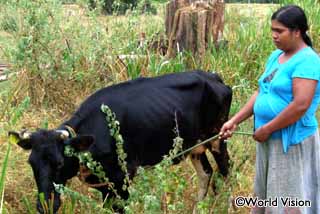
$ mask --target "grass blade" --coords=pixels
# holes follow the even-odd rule
[[[10,151],[11,151],[11,146],[9,143],[8,145],[4,161],[3,161],[1,173],[0,182],[1,201],[0,208],[0,212],[1,214],[3,210],[4,198],[4,193],[5,177],[6,171],[8,163]]]

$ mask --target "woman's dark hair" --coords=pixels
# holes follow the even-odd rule
[[[306,33],[309,28],[306,16],[303,10],[303,9],[298,6],[294,5],[288,5],[280,8],[275,12],[273,14],[271,18],[271,20],[276,20],[291,30],[300,30],[301,34],[302,37],[304,41],[308,46],[312,47],[312,42],[310,38]]]

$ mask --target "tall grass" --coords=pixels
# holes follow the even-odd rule
[[[5,177],[8,164],[10,151],[11,151],[11,144],[8,144],[4,159],[2,165],[0,181],[0,213],[2,213],[3,212],[4,202],[5,183]]]
[[[5,151],[5,156],[1,165],[0,186],[0,213],[6,213],[3,211],[4,207],[4,197],[6,192],[5,189],[6,174],[9,163],[9,159],[11,150],[11,145],[9,142],[7,145],[6,153]],[[11,112],[11,120],[10,120],[7,122],[11,125],[15,125],[22,116],[24,111],[27,110],[27,109],[29,105],[29,100],[27,96],[18,107]],[[0,148],[3,147],[3,144],[0,144],[1,147]]]

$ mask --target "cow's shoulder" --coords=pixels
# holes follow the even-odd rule
[[[218,82],[223,83],[223,81],[221,77],[220,77],[218,73],[210,71],[194,70],[196,71],[192,71],[191,73],[201,79],[206,82],[208,81],[213,82]]]

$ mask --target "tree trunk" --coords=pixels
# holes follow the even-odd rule
[[[198,54],[201,56],[204,54],[209,42],[211,42],[216,45],[218,41],[222,38],[224,23],[224,2],[204,2],[196,1],[189,4],[189,0],[173,0],[167,5],[166,22],[166,33],[169,39],[169,45],[167,53],[167,57],[173,57],[178,52],[185,50],[190,51],[194,54]]]
[[[184,7],[188,6],[191,4],[190,0],[171,0],[166,6],[165,24],[165,29],[167,37],[168,39],[170,36],[170,34],[172,30],[173,22],[174,17],[177,10]]]

